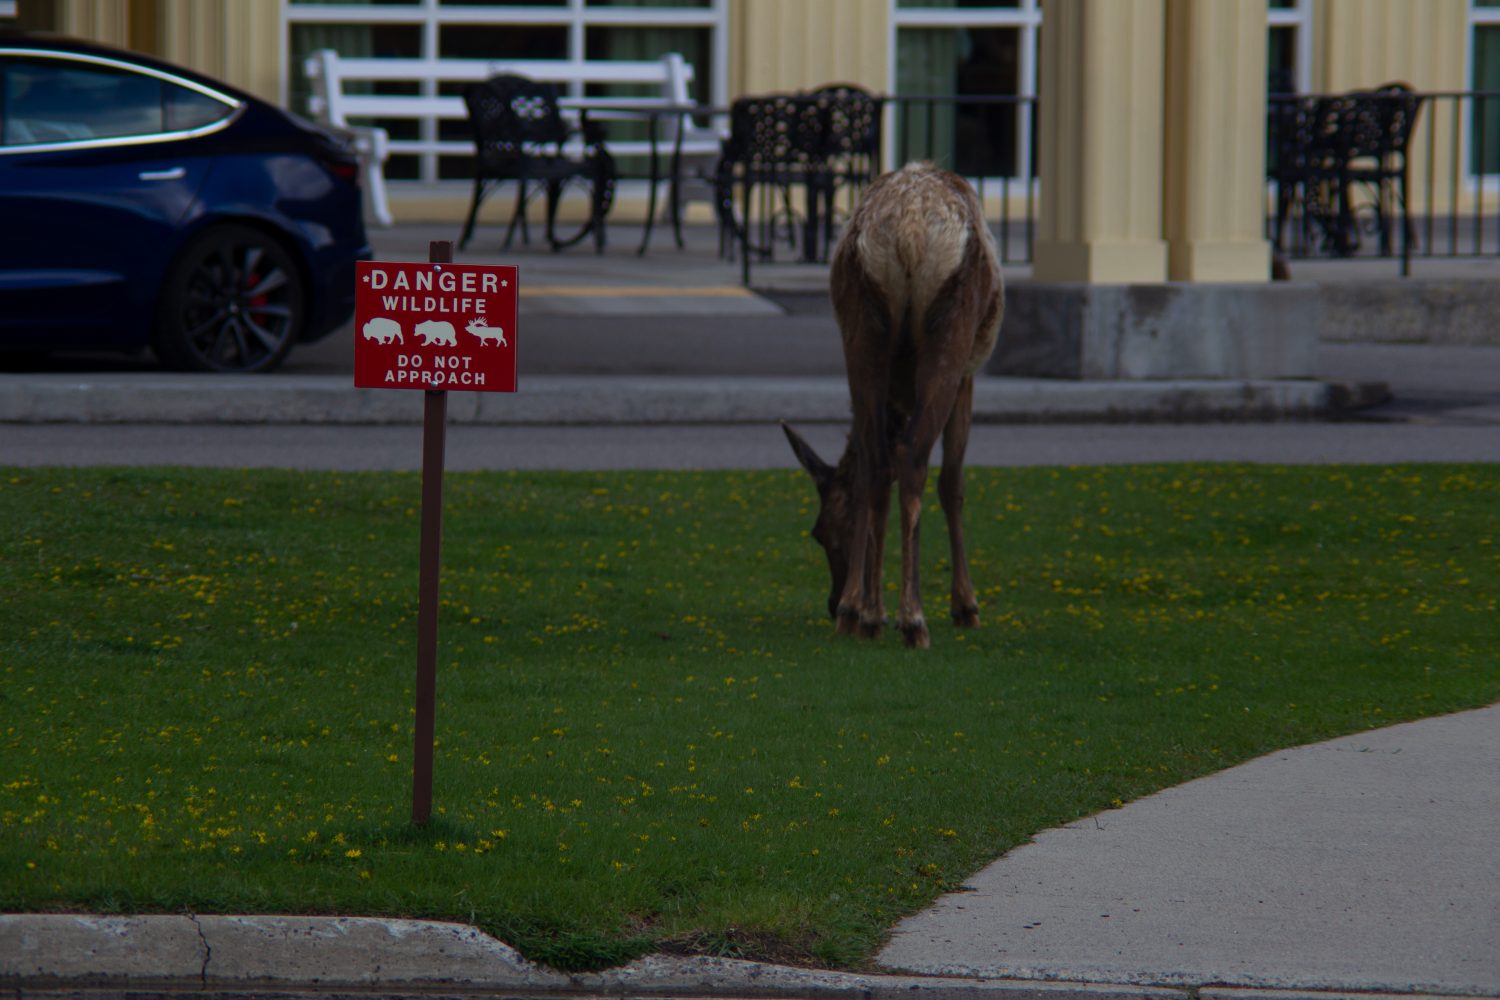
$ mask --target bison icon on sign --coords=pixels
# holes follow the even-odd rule
[[[401,325],[392,319],[380,317],[369,319],[363,326],[361,331],[366,339],[375,341],[381,344],[404,343]]]

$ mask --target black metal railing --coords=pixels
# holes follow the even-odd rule
[[[1275,94],[1268,97],[1266,235],[1288,257],[1333,256],[1397,260],[1406,275],[1412,259],[1500,256],[1500,91],[1413,92],[1399,87],[1341,94],[1301,95]],[[1008,95],[887,95],[874,98],[882,108],[881,170],[915,160],[931,160],[967,178],[980,194],[1005,264],[1032,262],[1039,210],[1038,99]]]
[[[1399,258],[1403,275],[1409,274],[1412,258],[1500,256],[1500,91],[1413,92],[1392,84],[1376,90],[1314,95],[1272,94],[1268,101],[1267,174],[1271,189],[1266,234],[1279,251],[1291,257],[1333,256]]]

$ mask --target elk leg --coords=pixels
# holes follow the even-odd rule
[[[868,588],[876,553],[874,544],[879,490],[883,488],[888,493],[890,479],[883,441],[878,434],[879,422],[873,417],[882,411],[882,405],[877,401],[864,412],[856,412],[852,438],[857,444],[851,506],[852,525],[848,568],[844,591],[838,603],[837,631],[842,634],[877,634],[864,630],[862,626],[883,624],[883,614],[878,607],[879,593]],[[875,567],[872,572],[878,578],[879,570]]]
[[[956,401],[943,435],[943,458],[939,481],[939,496],[946,518],[950,542],[952,569],[951,611],[954,622],[958,627],[976,627],[979,623],[977,601],[966,558],[962,522],[964,502],[964,460],[972,419],[973,379],[971,375],[961,383]]]
[[[865,608],[870,614],[861,618],[861,635],[877,639],[883,630],[885,621],[884,594],[882,582],[885,540],[889,516],[890,489],[887,480],[873,495],[871,526],[873,530],[866,556]]]
[[[921,582],[918,568],[921,563],[921,538],[922,494],[927,486],[927,464],[942,425],[931,414],[940,411],[947,416],[948,408],[918,405],[897,448],[895,463],[901,515],[901,606],[895,621],[908,646],[917,649],[927,649],[927,619],[922,616]]]
[[[930,640],[921,605],[919,578],[919,523],[927,469],[926,454],[913,444],[900,448],[898,463],[902,563],[900,601],[897,623],[908,648],[928,648]]]
[[[918,392],[919,403],[897,448],[896,464],[899,488],[902,543],[902,576],[900,608],[897,621],[907,645],[914,648],[928,648],[930,639],[921,604],[919,580],[919,525],[931,451],[953,408],[956,387],[951,382],[929,374],[925,377],[919,375]]]

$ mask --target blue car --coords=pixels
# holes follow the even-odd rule
[[[354,310],[355,262],[371,255],[362,219],[359,171],[347,142],[315,125],[207,77],[144,56],[66,39],[0,33],[0,350],[39,353],[72,350],[135,352],[147,347],[170,369],[257,373],[274,369],[296,344],[324,337],[346,322]]]

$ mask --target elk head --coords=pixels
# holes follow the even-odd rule
[[[849,561],[849,542],[853,526],[851,503],[852,489],[849,475],[823,461],[799,433],[783,422],[782,428],[799,462],[812,478],[820,501],[818,516],[810,535],[824,550],[829,566],[831,585],[828,607],[830,617],[836,617],[839,599],[846,583]]]

